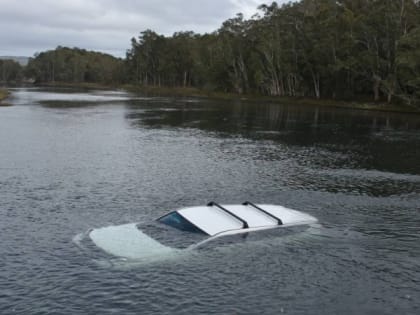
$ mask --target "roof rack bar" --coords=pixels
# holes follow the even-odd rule
[[[235,218],[236,220],[240,221],[243,225],[243,229],[249,228],[248,222],[233,213],[227,209],[218,204],[214,202],[210,202],[206,205],[210,207],[214,206],[222,210],[227,213],[231,216]]]
[[[247,201],[242,204],[245,206],[251,206],[256,209],[260,211],[269,216],[277,221],[278,225],[283,225],[283,223],[281,219],[275,216],[269,212],[250,202]]]

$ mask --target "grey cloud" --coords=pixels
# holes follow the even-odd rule
[[[130,45],[130,38],[136,36],[145,29],[151,29],[163,34],[169,35],[177,31],[190,30],[200,33],[211,32],[217,29],[223,21],[233,16],[240,11],[249,16],[255,11],[258,5],[268,1],[254,0],[155,0],[151,1],[121,0],[31,0],[0,0],[0,55],[32,55],[37,51],[52,49],[59,45],[83,48],[107,52],[119,56],[123,56]]]

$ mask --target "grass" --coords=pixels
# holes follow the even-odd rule
[[[10,105],[6,103],[2,103],[2,101],[6,99],[9,95],[10,94],[9,91],[8,91],[4,89],[0,89],[0,106],[8,106]]]
[[[108,85],[96,83],[83,82],[79,83],[67,82],[50,82],[48,83],[44,83],[37,85],[43,87],[62,88],[66,88],[87,89],[108,90],[119,88],[119,86],[115,85]]]
[[[122,88],[128,91],[136,93],[140,93],[153,96],[169,96],[192,97],[205,97],[214,98],[235,99],[239,97],[237,94],[226,93],[220,92],[215,92],[196,88],[192,87],[165,87],[145,86],[127,85],[123,85]]]

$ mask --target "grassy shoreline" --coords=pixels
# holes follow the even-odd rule
[[[10,92],[8,90],[0,88],[0,106],[9,106],[9,104],[5,103],[2,102],[10,95]]]
[[[128,92],[145,94],[151,96],[199,97],[226,100],[261,101],[284,105],[294,105],[313,106],[332,107],[348,109],[377,111],[386,112],[407,113],[420,114],[420,108],[405,105],[395,104],[390,104],[383,102],[357,101],[348,101],[328,99],[319,99],[299,97],[281,97],[246,94],[241,95],[232,93],[209,91],[191,87],[158,87],[148,86],[126,85],[105,85],[93,83],[51,83],[40,85],[46,87],[69,88],[111,90],[120,89]]]

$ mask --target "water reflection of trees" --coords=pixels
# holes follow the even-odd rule
[[[157,128],[167,127],[174,128],[194,128],[215,133],[222,137],[226,136],[239,135],[246,137],[260,137],[264,135],[269,138],[278,138],[283,141],[290,141],[297,144],[301,141],[305,144],[312,142],[335,142],[339,139],[342,144],[346,141],[352,141],[356,138],[370,137],[375,134],[389,130],[400,131],[420,129],[420,118],[407,115],[331,108],[323,107],[267,104],[244,102],[213,102],[207,101],[195,102],[179,100],[165,100],[158,102],[152,100],[130,105],[126,117],[133,126]]]
[[[213,136],[223,138],[241,137],[252,140],[268,140],[287,145],[298,146],[309,146],[326,149],[330,152],[345,153],[350,159],[356,159],[360,168],[375,169],[390,171],[402,171],[418,174],[420,170],[417,161],[420,145],[420,117],[401,114],[307,106],[284,105],[253,102],[196,100],[182,99],[152,99],[134,102],[127,106],[126,118],[132,126],[140,128],[182,128],[197,129],[209,133]]]

